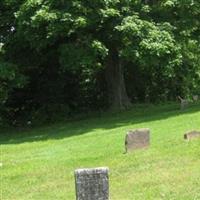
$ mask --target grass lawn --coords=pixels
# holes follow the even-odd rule
[[[110,170],[110,200],[200,200],[200,140],[195,140],[188,142],[183,140],[183,134],[189,130],[195,129],[200,130],[200,105],[194,105],[184,111],[180,111],[178,105],[172,104],[159,106],[145,105],[134,107],[129,111],[113,114],[104,114],[100,117],[92,118],[71,122],[62,123],[26,130],[7,130],[1,131],[1,162],[0,171],[1,183],[0,187],[1,193],[0,199],[5,200],[75,200],[74,174],[74,169],[81,168],[108,166]],[[130,154],[123,154],[124,150],[124,139],[127,131],[136,128],[151,128],[151,147],[147,150],[139,150]]]

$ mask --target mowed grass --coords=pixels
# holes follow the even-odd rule
[[[117,200],[200,200],[200,140],[196,140],[188,142],[183,140],[183,134],[188,131],[195,129],[200,130],[200,105],[194,105],[184,111],[180,111],[178,105],[174,104],[168,105],[154,106],[150,105],[136,106],[129,111],[112,114],[104,114],[100,117],[90,118],[83,120],[56,124],[28,130],[16,131],[11,130],[1,131],[1,160],[2,166],[0,167],[1,179],[1,183],[0,187],[2,200],[71,200],[75,200],[74,170],[78,168],[98,167],[107,166],[110,170],[110,200]],[[127,131],[136,128],[151,128],[151,145],[149,149],[143,150],[138,150],[129,154],[124,154],[124,139]]]

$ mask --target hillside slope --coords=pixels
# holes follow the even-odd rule
[[[6,131],[1,133],[1,191],[3,200],[47,200],[64,199],[71,200],[75,199],[74,174],[74,169],[85,167],[95,167],[106,166],[110,168],[110,192],[111,200],[153,200],[158,199],[189,200],[200,199],[200,140],[196,140],[189,142],[183,141],[183,134],[189,130],[195,129],[200,130],[200,105],[195,105],[181,112],[175,104],[159,106],[140,106],[129,111],[120,113],[111,114],[104,114],[100,117],[71,122],[61,123],[33,129],[13,132]],[[124,138],[127,131],[136,128],[151,128],[151,147],[147,150],[139,150],[130,154],[123,154],[124,150]]]

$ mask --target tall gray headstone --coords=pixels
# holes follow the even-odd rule
[[[107,168],[95,168],[91,169],[79,169],[75,171],[75,175],[76,193],[76,199],[79,200],[109,200],[109,180],[108,173],[109,169]]]
[[[125,140],[125,151],[127,152],[132,151],[137,149],[146,148],[150,145],[150,130],[146,128],[142,128],[144,129],[138,129],[129,131],[126,135]]]

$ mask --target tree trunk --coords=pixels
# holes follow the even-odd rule
[[[117,110],[121,110],[129,108],[131,105],[130,99],[128,98],[125,85],[124,78],[123,67],[120,61],[119,55],[117,50],[111,50],[108,56],[106,64],[106,78],[108,89],[109,96],[109,100],[111,107],[111,109]]]

